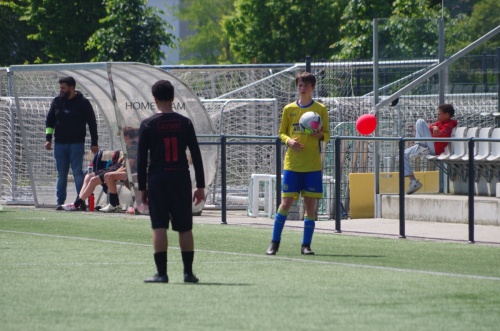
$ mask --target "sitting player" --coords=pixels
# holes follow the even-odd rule
[[[123,166],[123,153],[120,151],[115,151],[111,159],[112,165],[107,168],[98,170],[94,172],[86,174],[82,188],[75,202],[71,204],[67,204],[62,206],[64,210],[69,211],[79,211],[77,210],[85,211],[86,207],[85,200],[91,196],[98,185],[103,185],[105,181],[104,177],[106,173],[113,172],[119,169]]]
[[[121,211],[121,206],[119,201],[117,185],[117,181],[124,181],[126,186],[130,188],[130,186],[128,182],[125,164],[115,171],[104,174],[104,181],[107,185],[109,197],[109,205],[99,209],[100,212],[110,212]],[[127,149],[128,155],[128,161],[131,173],[137,173],[135,161],[137,153],[138,130],[130,127],[125,127],[124,132],[125,142],[128,147]]]
[[[438,107],[437,120],[435,123],[428,125],[424,120],[420,119],[416,122],[415,130],[416,130],[415,138],[435,138],[439,137],[442,138],[451,137],[452,130],[457,126],[457,121],[452,119],[455,112],[454,107],[450,104],[443,104]],[[407,194],[412,194],[418,190],[423,186],[415,177],[410,162],[411,159],[428,155],[439,155],[443,153],[449,142],[439,142],[419,141],[418,143],[404,150],[404,176],[410,178],[410,185]]]

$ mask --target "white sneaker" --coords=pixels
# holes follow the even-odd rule
[[[418,145],[417,151],[415,153],[410,155],[410,159],[413,159],[419,157],[423,157],[430,154],[430,151],[428,147],[425,147],[421,145]]]
[[[119,212],[121,211],[121,207],[120,205],[116,206],[111,206],[113,205],[109,204],[105,207],[100,209],[99,211],[104,212]]]
[[[73,204],[64,204],[66,205],[62,205],[62,208],[67,211],[75,211],[79,209]]]
[[[408,194],[412,194],[417,191],[421,188],[422,188],[423,184],[421,183],[417,180],[414,180],[410,181],[410,186],[406,193]]]

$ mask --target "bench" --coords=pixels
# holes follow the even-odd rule
[[[453,141],[448,144],[443,153],[439,155],[427,155],[426,159],[436,163],[438,167],[446,173],[452,181],[459,180],[467,182],[469,173],[469,153],[467,141]],[[500,180],[500,142],[496,141],[477,141],[474,145],[474,160],[475,182],[479,181],[481,177],[485,178],[487,182],[491,182],[494,176]],[[452,138],[459,138],[500,139],[500,128],[495,128],[487,127],[483,128],[473,127],[457,127],[452,133]]]

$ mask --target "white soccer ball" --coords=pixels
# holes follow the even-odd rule
[[[299,126],[301,130],[307,134],[310,134],[322,128],[322,121],[320,115],[312,111],[308,111],[301,116],[299,120]]]

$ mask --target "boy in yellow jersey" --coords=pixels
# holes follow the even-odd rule
[[[312,96],[316,82],[315,75],[305,72],[296,77],[296,86],[300,96],[299,100],[284,106],[279,132],[280,138],[288,147],[284,162],[282,200],[275,217],[272,240],[266,254],[275,255],[279,248],[282,230],[292,203],[302,195],[305,213],[304,218],[304,231],[301,250],[301,254],[308,255],[314,254],[310,247],[315,226],[316,212],[316,199],[322,198],[322,165],[320,153],[320,145],[321,141],[327,142],[330,138],[327,108],[324,105],[313,100]],[[313,111],[320,115],[323,125],[321,129],[308,134],[300,129],[299,120],[302,114],[309,111]]]

